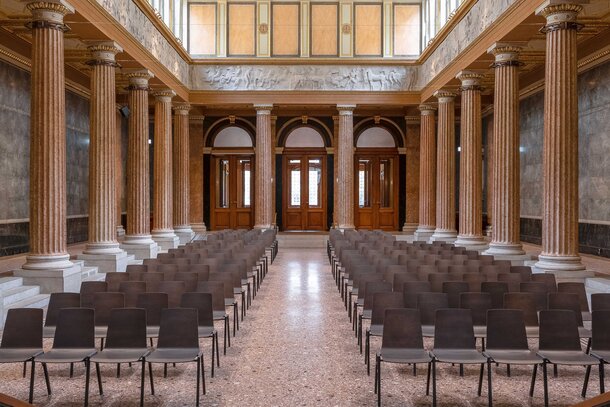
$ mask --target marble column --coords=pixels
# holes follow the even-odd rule
[[[333,122],[333,223],[332,228],[337,228],[338,226],[337,220],[338,202],[338,161],[338,145],[339,123],[339,116],[337,115],[332,116]]]
[[[129,107],[130,111],[129,120],[128,153],[126,173],[127,177],[126,199],[127,213],[127,225],[126,234],[121,247],[129,253],[135,255],[136,259],[155,258],[160,247],[152,240],[150,232],[150,194],[149,171],[149,125],[148,98],[149,88],[148,83],[153,74],[147,70],[127,71],[126,75],[129,81],[128,94]]]
[[[273,177],[272,164],[273,150],[271,128],[271,115],[272,105],[253,105],[257,112],[256,129],[255,168],[255,228],[262,229],[268,229],[272,227],[274,210],[273,206]]]
[[[118,66],[115,58],[116,54],[122,52],[122,48],[114,42],[98,42],[88,45],[93,57],[87,64],[91,67],[90,135],[89,156],[89,209],[88,232],[89,239],[85,249],[79,259],[85,261],[86,266],[97,266],[99,272],[124,272],[129,258],[125,251],[120,248],[116,236],[116,148],[118,144],[115,107],[115,70]]]
[[[116,231],[117,237],[121,237],[125,235],[125,230],[122,221],[122,207],[123,185],[123,170],[122,165],[123,161],[122,154],[122,116],[119,110],[122,106],[117,103],[115,112],[116,120],[116,128],[117,140],[115,146],[115,161],[116,171],[115,175],[116,183],[115,181],[116,189],[116,220],[117,224]]]
[[[173,156],[173,225],[175,234],[179,237],[179,244],[183,245],[191,241],[194,235],[190,225],[189,212],[189,115],[190,105],[186,104],[179,104],[174,107],[174,133]]]
[[[171,115],[172,99],[175,95],[174,91],[168,89],[154,92],[155,100],[154,125],[153,152],[153,220],[152,239],[164,250],[175,248],[179,245],[179,239],[174,232],[173,226],[172,159],[172,124]]]
[[[406,174],[405,179],[406,183],[405,190],[405,222],[402,229],[402,233],[413,235],[417,229],[419,224],[419,206],[420,198],[419,189],[420,157],[421,140],[420,137],[421,129],[420,116],[404,116],[406,127],[405,125]]]
[[[492,65],[495,75],[493,134],[493,145],[491,153],[491,161],[494,166],[492,174],[492,196],[491,209],[494,219],[494,224],[492,230],[492,238],[489,249],[484,253],[504,259],[526,260],[525,253],[520,242],[520,159],[519,144],[520,140],[519,125],[519,65],[520,67],[519,54],[521,48],[505,44],[497,43],[488,51],[495,56],[495,61]]]
[[[65,108],[64,41],[64,33],[67,29],[63,22],[64,16],[75,11],[68,3],[50,0],[28,3],[26,8],[32,13],[32,22],[28,25],[32,30],[31,110],[30,123],[30,208],[29,239],[30,251],[21,270],[16,271],[15,275],[23,277],[26,284],[39,284],[43,292],[66,291],[77,291],[80,284],[80,267],[71,262],[67,249],[66,202],[66,131]]]
[[[487,144],[485,148],[486,170],[486,202],[487,224],[485,235],[491,239],[493,227],[493,182],[494,160],[493,156],[494,152],[494,122],[493,118],[487,121],[486,125],[487,129],[486,132]]]
[[[274,227],[278,226],[276,225],[277,220],[275,214],[277,213],[276,190],[277,181],[276,166],[276,156],[277,152],[276,149],[277,143],[276,132],[277,116],[273,115],[271,117],[271,123],[272,145],[271,149],[272,153],[271,161],[272,173],[273,184],[272,195],[272,226]]]
[[[558,278],[575,277],[585,268],[579,255],[578,222],[579,215],[578,200],[578,107],[577,84],[577,32],[580,27],[576,20],[582,6],[575,4],[564,4],[555,1],[544,3],[536,12],[546,18],[546,24],[542,31],[546,33],[545,88],[544,101],[543,188],[542,252],[536,265],[537,270],[556,273]]]
[[[354,157],[353,122],[353,111],[356,105],[337,105],[337,109],[339,113],[337,156],[337,186],[336,195],[337,195],[335,212],[337,215],[336,220],[338,229],[354,229]]]
[[[415,240],[420,241],[428,241],[434,232],[436,227],[436,156],[437,152],[436,143],[436,133],[435,112],[436,108],[428,104],[423,104],[418,107],[421,113],[420,136],[420,177],[419,224],[415,234]]]
[[[204,220],[204,193],[203,189],[204,177],[203,157],[204,145],[204,129],[203,124],[206,117],[189,115],[189,186],[190,223],[191,227],[196,234],[204,234],[207,229]]]
[[[455,100],[456,94],[449,91],[441,90],[434,93],[434,95],[438,100],[438,121],[437,160],[436,183],[436,229],[431,237],[431,241],[436,241],[455,242],[457,235],[455,220],[456,213],[455,208],[455,156],[456,152],[455,141]]]
[[[459,234],[454,245],[466,247],[473,250],[483,250],[488,248],[487,242],[483,236],[482,227],[482,204],[483,200],[482,187],[482,129],[481,106],[481,90],[480,81],[484,75],[471,71],[462,71],[456,76],[461,82],[461,129],[460,134],[461,142],[459,204]]]

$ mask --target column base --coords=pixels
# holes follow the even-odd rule
[[[202,234],[206,232],[207,230],[205,223],[192,223],[191,226],[192,231],[197,234]]]
[[[161,250],[166,250],[177,248],[179,244],[179,238],[175,235],[173,231],[170,233],[165,232],[156,234],[153,231],[152,240],[159,246]]]
[[[450,243],[456,242],[457,238],[457,231],[455,230],[442,230],[436,229],[433,234],[430,238],[430,242],[439,241]]]
[[[455,246],[464,247],[470,250],[483,251],[488,249],[490,244],[485,240],[483,236],[470,236],[458,235],[457,239],[454,243]]]
[[[419,226],[415,232],[414,233],[414,241],[427,241],[431,238],[434,233],[435,229],[432,227],[423,226]]]
[[[125,272],[130,259],[130,257],[124,250],[118,249],[120,252],[112,253],[105,253],[93,254],[85,252],[82,254],[77,256],[78,259],[84,261],[86,266],[97,267],[99,273],[118,272]]]
[[[355,229],[355,225],[341,225],[341,224],[337,226],[337,228],[343,231],[343,230],[350,229],[352,230]]]
[[[159,251],[159,247],[156,242],[153,241],[150,235],[141,235],[131,236],[127,235],[120,247],[129,254],[135,256],[135,259],[140,260],[151,258],[156,258]]]
[[[76,264],[69,262],[71,266],[58,268],[37,268],[33,269],[25,268],[27,263],[20,269],[12,271],[14,276],[23,278],[24,285],[36,285],[40,287],[40,293],[67,292],[79,292],[81,283],[81,268],[80,264]]]
[[[492,225],[488,225],[485,231],[485,233],[487,237],[491,237],[492,235],[493,226]]]
[[[558,282],[566,282],[570,281],[575,282],[582,282],[587,278],[594,277],[594,272],[586,269],[586,267],[582,264],[580,256],[559,256],[539,255],[538,260],[533,267],[533,273],[551,273],[555,275]]]
[[[174,232],[179,240],[179,245],[184,245],[188,243],[192,240],[195,235],[194,231],[190,228],[188,227],[183,227],[185,228],[175,229]]]
[[[260,229],[264,231],[265,230],[273,228],[271,224],[259,224],[261,225],[256,225],[255,224],[254,229]]]
[[[116,229],[116,235],[120,237],[124,236],[125,234],[125,230],[123,226],[124,225],[118,225]]]
[[[418,224],[414,223],[405,223],[403,226],[402,231],[405,233],[410,234],[414,234],[416,231],[418,227]]]

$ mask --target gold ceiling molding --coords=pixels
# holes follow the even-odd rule
[[[0,58],[21,68],[29,71],[31,67],[31,63],[29,59],[23,57],[1,46],[0,47]]]

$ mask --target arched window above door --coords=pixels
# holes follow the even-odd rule
[[[285,147],[292,148],[324,148],[325,144],[323,139],[321,135],[318,131],[311,127],[303,126],[304,127],[299,127],[291,131],[287,137],[285,144]]]
[[[382,127],[370,127],[362,132],[358,137],[356,147],[361,148],[395,148],[396,144],[395,139],[389,131]]]
[[[224,128],[217,133],[214,139],[213,147],[220,147],[224,148],[235,147],[241,147],[239,148],[247,147],[251,148],[253,145],[252,140],[248,132],[242,128],[237,126],[230,126]]]

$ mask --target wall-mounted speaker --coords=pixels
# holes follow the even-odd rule
[[[130,111],[128,106],[126,105],[122,107],[119,110],[122,116],[126,118],[129,117]]]

